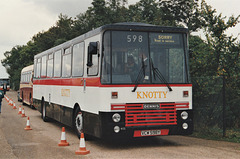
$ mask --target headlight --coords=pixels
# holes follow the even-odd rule
[[[114,128],[114,132],[117,133],[121,132],[120,131],[120,127],[119,126],[115,126]]]
[[[188,129],[188,124],[187,123],[183,123],[182,125],[183,129],[186,129],[184,130]]]
[[[112,116],[112,120],[115,122],[119,122],[121,119],[121,118],[120,114],[116,113]]]
[[[184,110],[181,114],[181,118],[184,120],[186,120],[188,117],[188,113],[185,111]]]

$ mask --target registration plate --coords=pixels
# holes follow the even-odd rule
[[[134,137],[138,137],[153,136],[168,135],[169,131],[169,129],[160,129],[162,130],[158,129],[154,129],[156,130],[135,130],[134,133]]]
[[[142,130],[141,132],[141,136],[154,136],[161,135],[161,130]]]

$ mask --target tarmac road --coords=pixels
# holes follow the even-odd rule
[[[144,158],[142,159],[151,158],[165,158],[163,159],[174,158],[226,158],[228,159],[233,158],[240,159],[240,144],[220,141],[215,141],[207,140],[184,136],[167,136],[146,138],[142,139],[140,138],[131,140],[110,142],[94,139],[86,142],[86,146],[87,150],[90,150],[90,154],[83,156],[75,155],[75,151],[79,148],[79,140],[72,130],[71,128],[66,127],[66,138],[70,145],[66,147],[59,147],[58,144],[60,142],[62,125],[54,121],[46,122],[42,122],[41,115],[37,110],[34,110],[27,106],[23,106],[25,110],[25,114],[30,117],[30,125],[33,130],[27,131],[23,130],[26,126],[27,118],[23,118],[18,115],[18,109],[13,110],[3,98],[2,112],[0,115],[0,158],[12,158],[29,159],[35,158],[39,159],[64,158],[93,158],[91,159],[100,158]],[[17,92],[13,91],[10,91],[6,94],[16,102],[17,107],[22,104],[17,101]]]

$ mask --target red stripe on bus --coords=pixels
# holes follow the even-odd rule
[[[85,79],[86,81],[86,86],[99,87],[134,87],[134,84],[111,84],[113,85],[105,84],[107,85],[101,84],[100,79],[99,77],[91,77],[89,78],[70,78],[66,79],[62,78],[44,79],[34,79],[33,82],[34,85],[51,85],[68,86],[83,86],[84,82]],[[138,87],[166,87],[166,85],[164,84],[139,84]],[[192,84],[170,84],[171,87],[192,87]]]
[[[54,78],[52,79],[34,79],[33,81],[33,85],[54,85],[69,86],[82,86],[83,84],[83,78],[70,78],[66,79],[60,78],[58,79]]]

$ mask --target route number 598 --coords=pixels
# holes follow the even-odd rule
[[[143,36],[141,35],[127,35],[127,42],[131,43],[132,42],[140,42],[140,44],[143,40]]]

